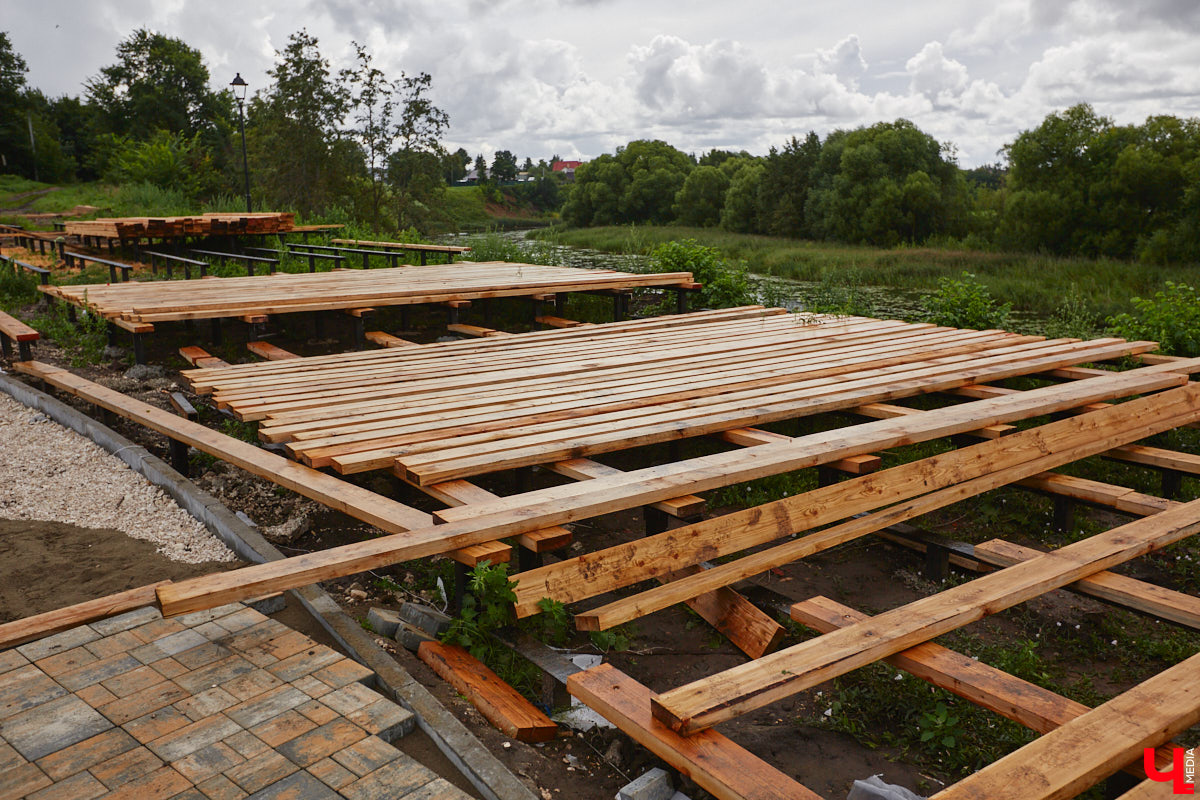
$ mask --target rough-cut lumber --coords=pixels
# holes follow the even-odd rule
[[[441,515],[461,514],[460,521],[344,546],[268,564],[179,582],[158,593],[165,614],[183,613],[265,593],[301,586],[459,547],[669,499],[685,492],[701,491],[885,448],[958,433],[985,425],[1016,420],[1097,399],[1110,399],[1184,383],[1186,377],[1175,373],[1196,369],[1196,360],[1179,365],[1145,367],[1109,377],[1088,379],[1069,386],[1044,387],[1016,396],[977,401],[934,415],[865,423],[847,431],[827,432],[748,450],[716,454],[567,485],[552,487],[471,507],[466,514],[450,508]],[[153,417],[151,406],[116,403],[114,409],[144,424]],[[74,392],[90,400],[101,388],[75,377],[69,382]]]
[[[740,594],[729,587],[720,587],[715,590],[698,595],[686,601],[688,606],[719,632],[725,636],[736,646],[752,658],[757,658],[775,650],[781,642],[786,632],[779,623]],[[662,579],[668,581],[681,578],[702,570],[702,566],[691,566]]]
[[[893,503],[900,505],[829,529],[577,615],[576,624],[583,630],[601,630],[688,599],[692,594],[728,584],[988,490],[1095,453],[1107,447],[1169,429],[1199,413],[1200,389],[1180,388],[1153,398],[1141,398],[1121,407],[1063,420],[998,441],[989,441],[767,504],[526,572],[516,590],[518,617],[528,612],[528,604],[544,596],[567,603],[612,590],[680,566],[751,547]]]
[[[194,366],[204,368],[216,368],[229,366],[229,364],[222,359],[215,357],[199,346],[186,346],[179,349],[180,356]]]
[[[416,252],[422,251],[455,254],[469,252],[471,248],[464,246],[441,245],[431,244],[377,241],[336,238],[331,240],[331,244],[363,247],[408,250]]]
[[[765,763],[716,731],[709,730],[690,737],[682,737],[651,718],[649,710],[654,693],[610,664],[602,664],[591,669],[573,674],[567,678],[567,691],[614,724],[625,733],[717,798],[724,800],[821,800],[820,796]]]
[[[857,624],[664,693],[653,705],[654,716],[676,730],[688,734],[731,718],[860,667],[1077,580],[1181,540],[1200,530],[1200,499],[1089,538],[874,617],[870,622]]]
[[[382,331],[368,331],[363,335],[367,340],[381,347],[421,347],[418,343],[411,342]]]
[[[156,590],[171,583],[167,580],[129,590],[7,623],[0,624],[0,649],[11,647],[101,619],[141,607],[155,604],[157,600]]]
[[[263,341],[251,341],[246,344],[247,349],[253,354],[270,361],[278,361],[301,358],[301,356],[281,348],[271,343]]]
[[[432,497],[454,507],[468,505],[475,503],[485,503],[496,499],[498,496],[487,490],[465,481],[459,480],[422,488]],[[572,532],[560,526],[553,526],[540,530],[518,535],[516,538],[519,545],[535,552],[547,552],[564,546],[572,540]]]
[[[463,695],[501,732],[520,741],[534,743],[552,740],[556,736],[557,726],[542,712],[461,647],[434,641],[421,642],[418,652],[419,658]]]
[[[1111,572],[1105,571],[1094,574],[1068,587],[1076,591],[1116,603],[1164,619],[1200,630],[1200,598]],[[1001,540],[995,539],[974,546],[974,553],[979,559],[992,564],[1005,567],[1040,556],[1043,552]]]
[[[462,323],[454,323],[446,325],[447,330],[453,333],[479,338],[512,336],[510,333],[490,328]]]
[[[1020,798],[1024,800],[1067,800],[1123,766],[1140,758],[1145,748],[1157,746],[1200,721],[1200,655],[1196,655],[1147,680],[1109,701],[934,795],[931,800],[974,800],[978,798]]]
[[[207,213],[202,215],[154,218],[144,217],[105,218],[83,221],[67,221],[64,230],[67,236],[93,237],[110,239],[133,240],[144,238],[169,238],[284,233],[294,229],[294,213],[259,212],[255,213]]]
[[[582,458],[558,462],[546,465],[546,469],[557,474],[579,481],[590,480],[603,477],[620,476],[624,471],[591,460]],[[704,512],[706,507],[705,499],[696,495],[684,495],[655,503],[649,504],[673,517],[685,519],[698,516]]]
[[[932,642],[925,642],[888,657],[885,661],[926,681],[1040,733],[1045,734],[1090,711],[1089,707],[990,666],[973,657],[964,655]],[[818,596],[795,604],[790,608],[790,618],[823,633],[871,620],[869,616],[830,599]],[[1162,766],[1171,762],[1169,748],[1161,748],[1155,757]],[[1145,776],[1140,759],[1127,767],[1127,771],[1140,777]]]

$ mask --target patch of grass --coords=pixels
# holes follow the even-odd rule
[[[0,307],[10,311],[37,301],[38,293],[36,289],[37,281],[34,275],[22,269],[6,263],[0,263]]]
[[[103,318],[83,310],[77,311],[77,322],[70,322],[64,304],[58,303],[40,312],[34,319],[33,326],[60,346],[68,355],[70,364],[76,367],[99,364],[103,359],[107,341],[107,323]]]
[[[890,249],[735,233],[714,229],[677,226],[610,226],[581,229],[556,228],[530,235],[536,237],[552,236],[562,243],[617,253],[647,253],[661,243],[690,238],[719,251],[725,258],[745,260],[751,273],[803,281],[841,280],[849,271],[858,274],[865,285],[906,290],[933,291],[942,277],[955,277],[966,271],[974,273],[991,294],[1013,304],[1014,311],[1046,317],[1056,314],[1067,297],[1079,297],[1101,318],[1130,310],[1130,297],[1151,295],[1168,281],[1193,281],[1194,265],[1161,266],[1109,259],[1059,258],[1023,253],[1004,253],[937,247],[899,247]]]

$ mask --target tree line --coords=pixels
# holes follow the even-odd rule
[[[1021,133],[1003,149],[1004,163],[967,170],[957,167],[953,150],[904,119],[833,132],[823,139],[812,132],[760,156],[716,149],[695,158],[662,141],[635,140],[578,168],[575,185],[561,213],[572,226],[652,223],[724,228],[730,231],[884,246],[933,244],[1165,262],[1200,262],[1200,120],[1155,115],[1140,125],[1117,125],[1085,104],[1049,114],[1037,127]]]
[[[353,66],[334,72],[316,37],[302,29],[291,35],[268,74],[271,82],[245,101],[245,128],[253,196],[261,206],[368,223],[378,230],[414,227],[423,230],[451,225],[444,203],[445,186],[463,178],[472,160],[463,148],[448,154],[440,142],[449,125],[449,116],[429,99],[433,80],[428,73],[385,75],[366,48],[355,42]],[[82,97],[49,98],[26,82],[27,65],[4,31],[0,35],[0,171],[49,182],[102,180],[117,184],[151,184],[194,202],[241,196],[243,183],[237,100],[228,87],[215,88],[200,52],[179,39],[142,28],[118,43],[115,62],[85,81]],[[557,181],[543,160],[539,182],[521,189],[529,203],[558,208]],[[490,169],[481,170],[486,189],[517,174],[518,158],[508,150],[496,153]],[[528,157],[525,169],[537,170]]]

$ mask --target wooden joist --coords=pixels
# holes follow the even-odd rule
[[[1200,721],[1200,655],[1195,655],[1147,680],[1100,706],[937,793],[931,800],[973,800],[977,798],[1010,797],[1026,800],[1055,800],[1071,798],[1124,765],[1140,759],[1145,748],[1158,746]]]
[[[226,367],[230,365],[222,359],[213,356],[201,347],[195,346],[186,346],[179,349],[179,354],[183,358],[190,364],[197,367],[208,368]]]
[[[932,642],[925,642],[885,658],[887,662],[926,681],[1042,734],[1046,734],[1089,712],[1089,707],[988,665],[976,658],[964,655]],[[825,597],[815,597],[790,606],[790,618],[822,633],[869,621],[869,616]],[[1160,748],[1155,756],[1161,766],[1169,765],[1171,756],[1168,748]],[[1145,776],[1140,759],[1126,767],[1127,771],[1139,777]]]
[[[708,730],[694,736],[682,737],[651,718],[649,707],[655,695],[647,688],[609,664],[602,664],[591,669],[573,674],[567,680],[568,691],[607,719],[636,741],[713,795],[724,800],[821,800],[820,796],[762,761],[716,731]]]
[[[675,730],[687,734],[714,725],[963,626],[971,622],[1193,535],[1200,530],[1200,501],[1193,501],[1155,516],[1136,521],[878,615],[869,622],[856,624],[661,694],[651,707],[655,717]]]
[[[278,361],[301,358],[301,356],[281,348],[271,343],[263,341],[251,341],[246,344],[247,349],[253,354],[270,361]]]
[[[533,743],[550,741],[556,736],[557,726],[541,711],[535,707],[487,667],[459,646],[427,641],[420,644],[417,654],[425,663],[471,702],[489,722],[506,735],[520,741]]]
[[[400,338],[382,331],[367,331],[364,335],[365,339],[381,347],[387,348],[396,347],[420,347],[421,345]]]
[[[1196,629],[1200,629],[1200,598],[1108,571],[1103,571],[1091,575],[1067,588]],[[974,546],[974,555],[981,560],[1002,567],[1010,566],[1042,555],[1041,551],[996,539]]]
[[[7,623],[0,624],[0,650],[67,630],[97,620],[142,607],[155,604],[157,600],[156,590],[171,583],[167,580],[129,590]]]

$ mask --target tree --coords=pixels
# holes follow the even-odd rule
[[[209,69],[204,65],[200,52],[178,39],[142,28],[117,44],[117,63],[102,68],[99,74],[86,81],[85,90],[90,104],[96,108],[102,131],[146,140],[158,129],[189,136],[202,134],[214,145],[220,119],[230,120],[230,104],[209,89]]]
[[[446,183],[454,183],[463,180],[467,173],[469,166],[472,162],[468,152],[460,146],[454,153],[447,154],[443,160],[443,170]]]
[[[500,150],[495,152],[493,159],[491,170],[492,177],[497,181],[514,181],[517,176],[518,167],[516,157],[511,151],[505,150]]]
[[[0,171],[10,171],[32,177],[33,162],[29,139],[25,98],[27,65],[23,57],[14,51],[7,32],[0,31],[0,107],[6,110],[0,117],[0,156],[3,160],[0,164]]]
[[[272,203],[310,214],[328,207],[337,199],[347,195],[347,178],[364,173],[363,153],[341,134],[341,125],[350,104],[349,91],[331,78],[328,61],[321,56],[317,39],[303,30],[292,34],[285,49],[276,53],[278,61],[267,74],[274,80],[267,90],[255,96],[250,106],[248,137],[253,149],[254,174]]]
[[[487,180],[487,167],[486,162],[482,154],[476,156],[474,163],[474,170],[476,174],[476,178],[479,183]]]
[[[614,155],[606,154],[583,165],[576,171],[575,185],[563,210],[564,217],[572,224],[581,226],[636,222],[666,223],[672,219],[675,198],[694,165],[690,157],[662,141],[638,140],[618,148]]]
[[[810,233],[806,211],[814,170],[822,152],[822,144],[816,133],[810,131],[802,142],[793,136],[780,151],[772,146],[764,162],[764,170],[760,183],[757,231],[778,235],[795,237]]]
[[[349,132],[365,154],[367,173],[367,218],[376,233],[384,228],[383,211],[386,189],[382,174],[395,137],[392,121],[394,108],[393,87],[382,71],[373,66],[371,56],[362,45],[354,41],[357,63],[355,70],[345,69],[340,72],[341,81],[351,87],[350,107],[355,125]]]
[[[398,224],[401,228],[412,227],[424,229],[440,214],[445,185],[441,178],[441,164],[444,151],[440,143],[441,136],[449,124],[449,117],[444,111],[435,106],[429,96],[432,80],[429,74],[423,72],[412,77],[402,73],[398,83],[400,108],[399,120],[395,130],[398,148],[389,158],[388,177],[394,189]]]
[[[728,230],[741,233],[757,233],[763,230],[760,219],[759,199],[766,168],[762,163],[756,160],[745,164],[732,178],[725,196],[725,204],[721,212],[720,226]]]
[[[532,161],[531,157],[527,157],[524,162],[521,168],[521,171],[527,174],[531,174],[534,168],[534,165]]]
[[[712,227],[718,225],[730,181],[726,174],[715,166],[698,166],[687,177],[675,198],[675,212],[679,222],[684,225],[699,227]]]

